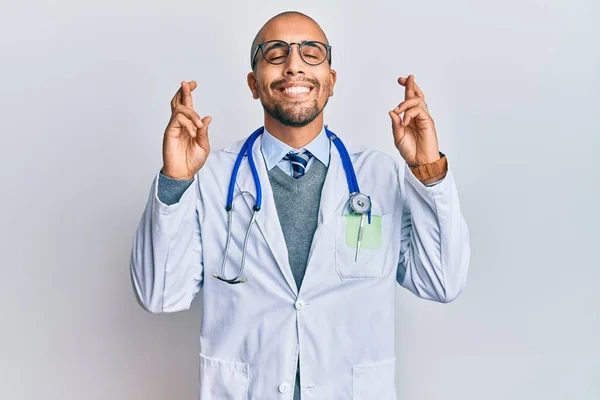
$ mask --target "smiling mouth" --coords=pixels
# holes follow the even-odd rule
[[[281,88],[278,90],[282,93],[286,95],[295,96],[299,96],[307,94],[311,92],[314,88],[310,87],[302,86],[290,86],[292,87]]]

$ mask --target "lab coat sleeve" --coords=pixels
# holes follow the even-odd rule
[[[152,184],[147,203],[134,236],[130,262],[131,279],[139,302],[146,310],[153,313],[172,312],[189,309],[191,302],[202,286],[203,276],[201,235],[199,222],[200,196],[196,176],[191,184],[182,195],[178,202],[170,205],[161,202],[158,196],[158,185],[159,177],[158,173]]]
[[[397,276],[397,282],[419,297],[433,301],[447,303],[457,298],[465,287],[470,257],[470,248],[468,228],[461,212],[457,191],[451,170],[449,170],[445,178],[434,186],[427,187],[420,182],[409,169],[408,165],[404,164],[404,174],[398,173],[402,207],[401,232],[401,245]]]

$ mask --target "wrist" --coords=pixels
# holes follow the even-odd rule
[[[163,167],[160,172],[162,175],[168,178],[173,180],[184,181],[189,181],[193,179],[195,175],[184,175],[176,173],[171,172]]]
[[[448,164],[446,156],[443,153],[439,152],[437,159],[432,162],[427,163],[414,166],[409,166],[412,172],[418,180],[424,184],[428,184],[436,182],[444,178],[446,175],[448,168]]]
[[[437,152],[425,155],[419,155],[415,157],[415,159],[412,164],[409,164],[410,167],[419,167],[424,165],[433,163],[439,160],[443,157],[443,153],[436,151]]]

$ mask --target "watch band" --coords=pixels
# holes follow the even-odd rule
[[[441,158],[434,162],[414,167],[409,167],[417,179],[421,181],[438,176],[446,172],[448,169],[447,157],[441,152],[439,152]]]

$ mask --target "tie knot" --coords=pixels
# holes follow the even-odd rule
[[[293,177],[297,179],[303,176],[305,172],[308,163],[312,155],[308,150],[304,150],[303,152],[299,153],[289,153],[284,156],[284,159],[291,161],[293,173]]]
[[[304,152],[298,153],[289,153],[284,156],[285,161],[286,160],[295,161],[300,161],[300,162],[304,161],[306,163],[309,161],[312,156],[312,154],[307,150],[302,151]]]

